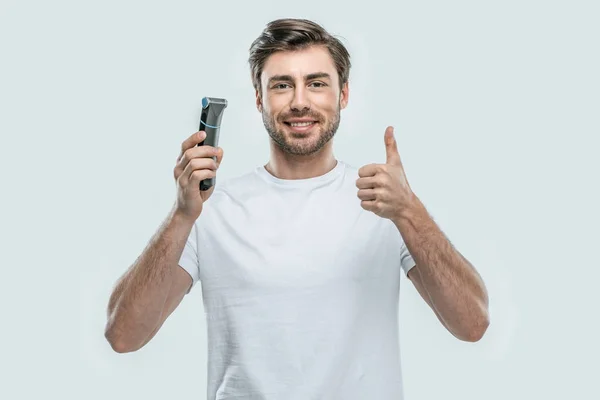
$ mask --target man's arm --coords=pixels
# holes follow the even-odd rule
[[[445,322],[433,305],[431,297],[427,291],[422,284],[422,280],[419,269],[415,266],[408,271],[407,276],[409,280],[413,283],[417,291],[430,308],[432,309],[438,319],[445,328],[452,333],[452,331]]]
[[[194,222],[181,216],[172,211],[163,223],[140,256],[119,280],[110,298],[107,311],[108,319],[105,330],[105,336],[114,350],[120,353],[136,351],[147,343],[156,333],[167,318],[179,304],[192,283],[192,279],[187,272],[177,265]]]
[[[472,342],[477,341],[483,336],[489,325],[488,295],[483,281],[475,269],[453,246],[433,220],[419,199],[414,195],[414,202],[402,212],[400,216],[393,220],[416,264],[409,272],[408,276],[424,300],[428,303],[444,326],[456,337],[462,340]]]

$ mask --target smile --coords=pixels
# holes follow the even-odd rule
[[[295,122],[287,123],[291,126],[294,127],[303,127],[312,125],[316,122],[314,121],[308,121],[306,122]]]
[[[318,124],[318,121],[297,121],[295,122],[284,122],[290,129],[292,132],[299,133],[306,133],[312,130],[313,127],[317,124]]]

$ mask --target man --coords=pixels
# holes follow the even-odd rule
[[[333,157],[332,142],[340,121],[340,111],[348,105],[350,57],[343,45],[320,26],[307,20],[285,19],[271,22],[251,46],[249,59],[256,96],[256,105],[270,138],[270,161],[247,174],[218,183],[207,192],[199,192],[199,181],[215,176],[223,157],[223,149],[196,145],[204,139],[204,132],[197,132],[184,141],[174,171],[178,189],[174,208],[145,250],[119,281],[109,301],[106,337],[116,352],[132,352],[147,344],[195,283],[201,281],[208,328],[208,399],[401,399],[403,395],[399,348],[398,303],[400,273],[404,272],[445,327],[461,341],[479,341],[488,326],[488,301],[485,286],[473,266],[445,238],[407,182],[391,126],[384,132],[387,162],[355,168]]]

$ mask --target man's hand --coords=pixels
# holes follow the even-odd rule
[[[210,197],[214,190],[215,185],[206,191],[200,191],[199,185],[202,180],[215,177],[223,157],[223,148],[216,148],[208,145],[196,146],[206,138],[206,131],[199,131],[187,138],[182,144],[180,153],[173,171],[177,189],[176,213],[192,220],[196,220],[199,216],[202,210],[204,202]]]
[[[397,147],[397,143],[394,137],[394,129],[390,125],[385,132],[384,138],[387,156],[385,164],[369,164],[359,169],[359,179],[355,182],[358,189],[358,196],[361,200],[361,206],[365,209],[373,212],[380,217],[387,218],[393,220],[399,218],[403,211],[413,204],[415,196],[407,180],[401,161]]]

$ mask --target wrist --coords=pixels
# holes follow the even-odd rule
[[[171,212],[169,216],[169,220],[170,224],[179,227],[186,228],[184,229],[191,228],[193,226],[197,218],[198,217],[191,216],[183,212],[176,207],[171,210]]]
[[[398,226],[414,220],[418,219],[423,212],[425,208],[423,204],[417,196],[413,193],[412,193],[406,206],[397,212],[392,221]]]

